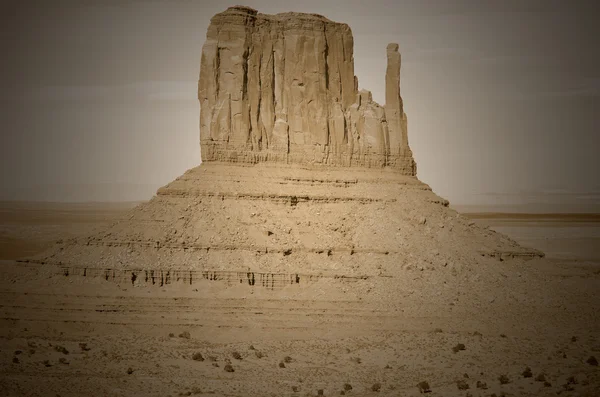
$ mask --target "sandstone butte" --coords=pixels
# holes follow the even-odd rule
[[[66,241],[30,261],[61,265],[67,273],[166,283],[178,280],[212,279],[275,286],[321,278],[400,279],[406,271],[475,272],[494,261],[524,261],[544,254],[524,247],[505,236],[474,224],[448,206],[448,201],[440,197],[416,177],[416,165],[408,143],[407,120],[400,92],[400,56],[398,44],[382,45],[382,57],[387,53],[385,106],[375,103],[370,92],[358,89],[358,78],[354,75],[353,38],[350,27],[315,14],[291,13],[268,15],[238,5],[212,17],[202,51],[199,84],[201,165],[188,171],[158,191],[152,199],[136,207],[125,218],[93,234]]]

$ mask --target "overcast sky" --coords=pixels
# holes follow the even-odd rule
[[[453,203],[485,203],[552,192],[575,203],[600,205],[600,130],[600,28],[596,1],[509,0],[465,1],[439,0],[390,1],[320,0],[289,1],[247,0],[242,3],[265,13],[292,11],[314,12],[350,25],[354,35],[355,72],[361,88],[372,90],[374,99],[383,104],[387,42],[398,42],[402,56],[401,89],[409,122],[409,142],[416,156],[419,178]],[[0,199],[93,200],[134,200],[150,198],[156,188],[200,163],[198,122],[199,106],[196,95],[201,50],[210,18],[232,4],[209,0],[120,1],[100,0],[73,1],[3,1],[0,29],[2,60],[0,64],[1,100],[0,176],[3,190]]]

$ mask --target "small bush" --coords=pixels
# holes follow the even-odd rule
[[[464,380],[461,380],[457,381],[457,388],[460,390],[468,390],[470,388],[468,383]]]
[[[82,351],[89,351],[90,349],[87,345],[87,343],[79,343],[79,346]]]
[[[13,358],[12,362],[16,364],[19,364],[20,362],[18,358],[17,357],[13,357]]]
[[[135,371],[130,367],[127,369],[127,374],[130,375]]]
[[[427,381],[422,381],[417,385],[421,393],[427,393],[431,392],[430,386],[429,385]]]
[[[59,363],[67,365],[70,363],[65,359],[67,358],[62,357],[59,359]]]
[[[234,372],[234,369],[231,364],[227,364],[226,366],[225,364],[224,370],[227,372]]]
[[[289,356],[285,356],[283,360],[286,363],[290,363],[294,360]]]
[[[250,345],[249,348],[249,350],[255,350],[255,347],[252,345]]]
[[[502,385],[510,383],[510,382],[509,378],[505,375],[500,375],[498,379],[500,383]]]
[[[455,346],[454,345],[453,349],[452,349],[454,353],[457,353],[462,350],[466,350],[466,348],[464,344],[460,343]]]
[[[189,332],[187,331],[185,331],[179,334],[179,336],[180,338],[189,339],[191,338],[191,336]]]
[[[381,384],[380,383],[376,383],[372,385],[371,390],[375,392],[379,392],[381,388]]]
[[[542,373],[540,373],[540,375],[539,373],[537,377],[536,375],[535,381],[540,382],[545,382],[546,380],[545,375]]]
[[[44,360],[43,363],[46,367],[51,367],[52,365],[49,360]]]
[[[279,363],[279,368],[286,368],[285,364],[282,362]]]
[[[292,391],[295,393],[299,391],[299,387],[297,386],[292,386]]]
[[[351,385],[349,383],[345,383],[344,385],[344,389],[345,391],[349,391],[353,389]]]
[[[594,366],[598,366],[598,361],[594,356],[590,356],[587,360],[586,362],[590,365]]]
[[[241,360],[242,358],[241,354],[239,352],[235,351],[232,354],[232,356],[234,359]]]
[[[175,334],[173,333],[169,333],[168,337],[169,336],[171,338],[175,337]]]
[[[192,355],[192,359],[195,361],[200,361],[200,362],[204,361],[204,358],[200,352],[197,352]]]
[[[476,388],[480,389],[485,390],[488,388],[487,384],[485,382],[477,381],[476,384]]]
[[[531,378],[533,375],[531,369],[528,367],[527,366],[523,372],[522,371],[522,376],[525,378]]]
[[[55,351],[62,353],[68,356],[69,352],[66,348],[62,346],[56,345],[54,348]]]

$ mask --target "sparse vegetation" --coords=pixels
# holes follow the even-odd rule
[[[522,376],[525,378],[531,378],[533,375],[531,370],[530,367],[526,367],[524,371],[522,372]]]
[[[500,375],[498,378],[499,381],[502,385],[510,383],[510,380],[506,375],[502,374],[504,375]]]
[[[18,358],[19,357],[13,357],[13,358],[12,362],[16,364],[19,364],[20,362]]]
[[[468,390],[470,387],[468,383],[464,380],[458,380],[457,382],[457,386],[458,390]]]
[[[459,351],[466,350],[465,344],[459,343],[457,345],[452,348],[452,349],[454,353],[458,353]]]
[[[129,375],[133,374],[134,371],[130,366],[127,370],[127,374]]]
[[[285,356],[283,360],[286,363],[290,363],[294,360],[289,356]]]
[[[545,382],[546,380],[545,375],[542,373],[541,373],[536,376],[535,381],[540,382]]]
[[[51,367],[52,365],[49,360],[44,360],[43,363],[46,367]]]
[[[590,356],[587,360],[586,362],[590,365],[593,366],[598,366],[598,361],[594,356]]]
[[[292,386],[292,391],[295,393],[299,391],[299,387],[297,386]]]
[[[242,360],[242,357],[240,353],[236,351],[232,352],[232,358],[239,360]]]
[[[420,392],[423,393],[430,393],[431,391],[430,387],[427,381],[422,381],[416,386],[418,387]]]
[[[353,389],[351,385],[349,383],[345,383],[344,385],[344,389],[345,391],[349,391]]]
[[[82,351],[87,351],[91,350],[87,345],[87,343],[79,343],[79,346]]]
[[[191,336],[189,332],[187,331],[185,331],[179,334],[179,336],[180,338],[189,339],[191,338]]]
[[[285,364],[282,362],[279,363],[279,368],[286,368]]]
[[[486,390],[488,387],[486,383],[481,381],[477,381],[476,384],[476,388],[479,389]]]
[[[381,388],[381,384],[379,383],[374,383],[371,388],[371,390],[375,392],[379,392]]]
[[[250,345],[249,348],[249,350],[255,350],[255,347],[252,345]]]
[[[195,361],[200,361],[200,362],[204,361],[204,358],[200,352],[197,352],[192,355],[192,359]]]
[[[54,346],[54,350],[56,351],[64,354],[67,355],[69,354],[69,351],[64,347],[59,345],[55,345],[57,346]]]
[[[66,358],[62,357],[60,358],[59,359],[59,363],[66,365],[70,364],[69,363]]]
[[[175,337],[175,334],[173,333],[169,333],[168,337],[169,336],[171,338]]]
[[[225,365],[224,369],[226,372],[230,372],[230,373],[234,372],[234,369],[232,365],[230,364],[226,364],[228,365]]]

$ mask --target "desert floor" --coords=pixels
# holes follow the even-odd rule
[[[407,270],[404,277],[361,280],[328,279],[271,290],[245,284],[229,285],[207,280],[161,286],[121,280],[107,281],[102,277],[65,276],[59,268],[15,262],[18,258],[42,251],[55,241],[88,232],[124,215],[129,205],[89,205],[1,203],[0,208],[0,297],[0,395],[51,396],[105,395],[110,396],[164,396],[195,395],[236,396],[304,396],[308,395],[403,396],[420,395],[427,381],[430,396],[600,396],[600,310],[598,294],[600,290],[600,219],[597,215],[547,216],[538,215],[472,214],[473,218],[529,246],[544,250],[549,258],[524,262],[482,262],[482,273],[462,272],[458,265],[450,278],[447,272]]]

